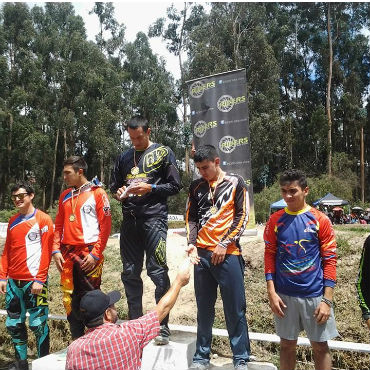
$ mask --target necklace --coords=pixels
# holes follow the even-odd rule
[[[214,196],[217,187],[219,183],[219,181],[221,174],[221,170],[216,181],[216,184],[213,191],[212,190],[211,184],[209,182],[209,189],[210,197],[212,201],[212,208],[211,206],[210,211],[211,215],[213,215],[217,213],[218,209],[216,205],[215,206]]]
[[[87,185],[88,184],[90,184],[90,182],[87,182],[78,188],[78,193],[77,198],[75,204],[74,201],[74,190],[72,190],[71,200],[72,212],[70,216],[69,215],[69,220],[70,222],[74,222],[76,219],[76,217],[75,212],[78,201],[81,191],[81,189]]]
[[[134,158],[133,156],[134,162],[134,167],[132,167],[130,171],[133,176],[137,176],[138,175],[140,171],[138,165],[137,165],[140,161],[140,160],[143,155],[145,151],[141,154],[137,162],[136,161],[136,151],[134,148]]]

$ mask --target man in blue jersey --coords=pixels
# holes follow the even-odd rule
[[[288,207],[271,215],[264,232],[265,245],[265,271],[269,303],[275,318],[276,331],[281,339],[280,346],[280,370],[294,370],[296,362],[296,348],[299,332],[304,329],[312,345],[315,369],[330,370],[332,365],[327,341],[338,335],[332,307],[333,295],[333,289],[336,283],[336,241],[331,223],[327,216],[316,209],[309,206],[305,201],[308,191],[306,177],[303,172],[296,170],[290,170],[283,173],[280,179],[280,190]]]

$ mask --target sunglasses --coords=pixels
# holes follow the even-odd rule
[[[18,198],[22,201],[25,197],[26,196],[30,194],[27,193],[18,193],[20,194],[12,195],[11,196],[12,201],[14,201]]]

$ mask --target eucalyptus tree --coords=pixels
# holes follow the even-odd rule
[[[153,52],[150,47],[148,38],[143,32],[139,32],[134,42],[126,44],[126,59],[123,66],[125,73],[125,77],[123,87],[126,92],[124,99],[124,103],[130,110],[130,114],[134,114],[139,113],[144,115],[150,122],[152,129],[152,136],[154,140],[170,146],[178,154],[179,130],[179,121],[177,115],[176,109],[178,102],[175,95],[175,88],[173,78],[166,68],[164,58],[158,58]]]

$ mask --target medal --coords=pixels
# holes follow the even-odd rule
[[[69,221],[72,222],[74,222],[76,218],[74,214],[71,214],[69,217]]]
[[[133,176],[134,176],[138,175],[140,171],[139,168],[140,167],[134,166],[130,171]]]
[[[212,206],[210,209],[210,213],[213,215],[217,213],[218,210],[216,206]]]

